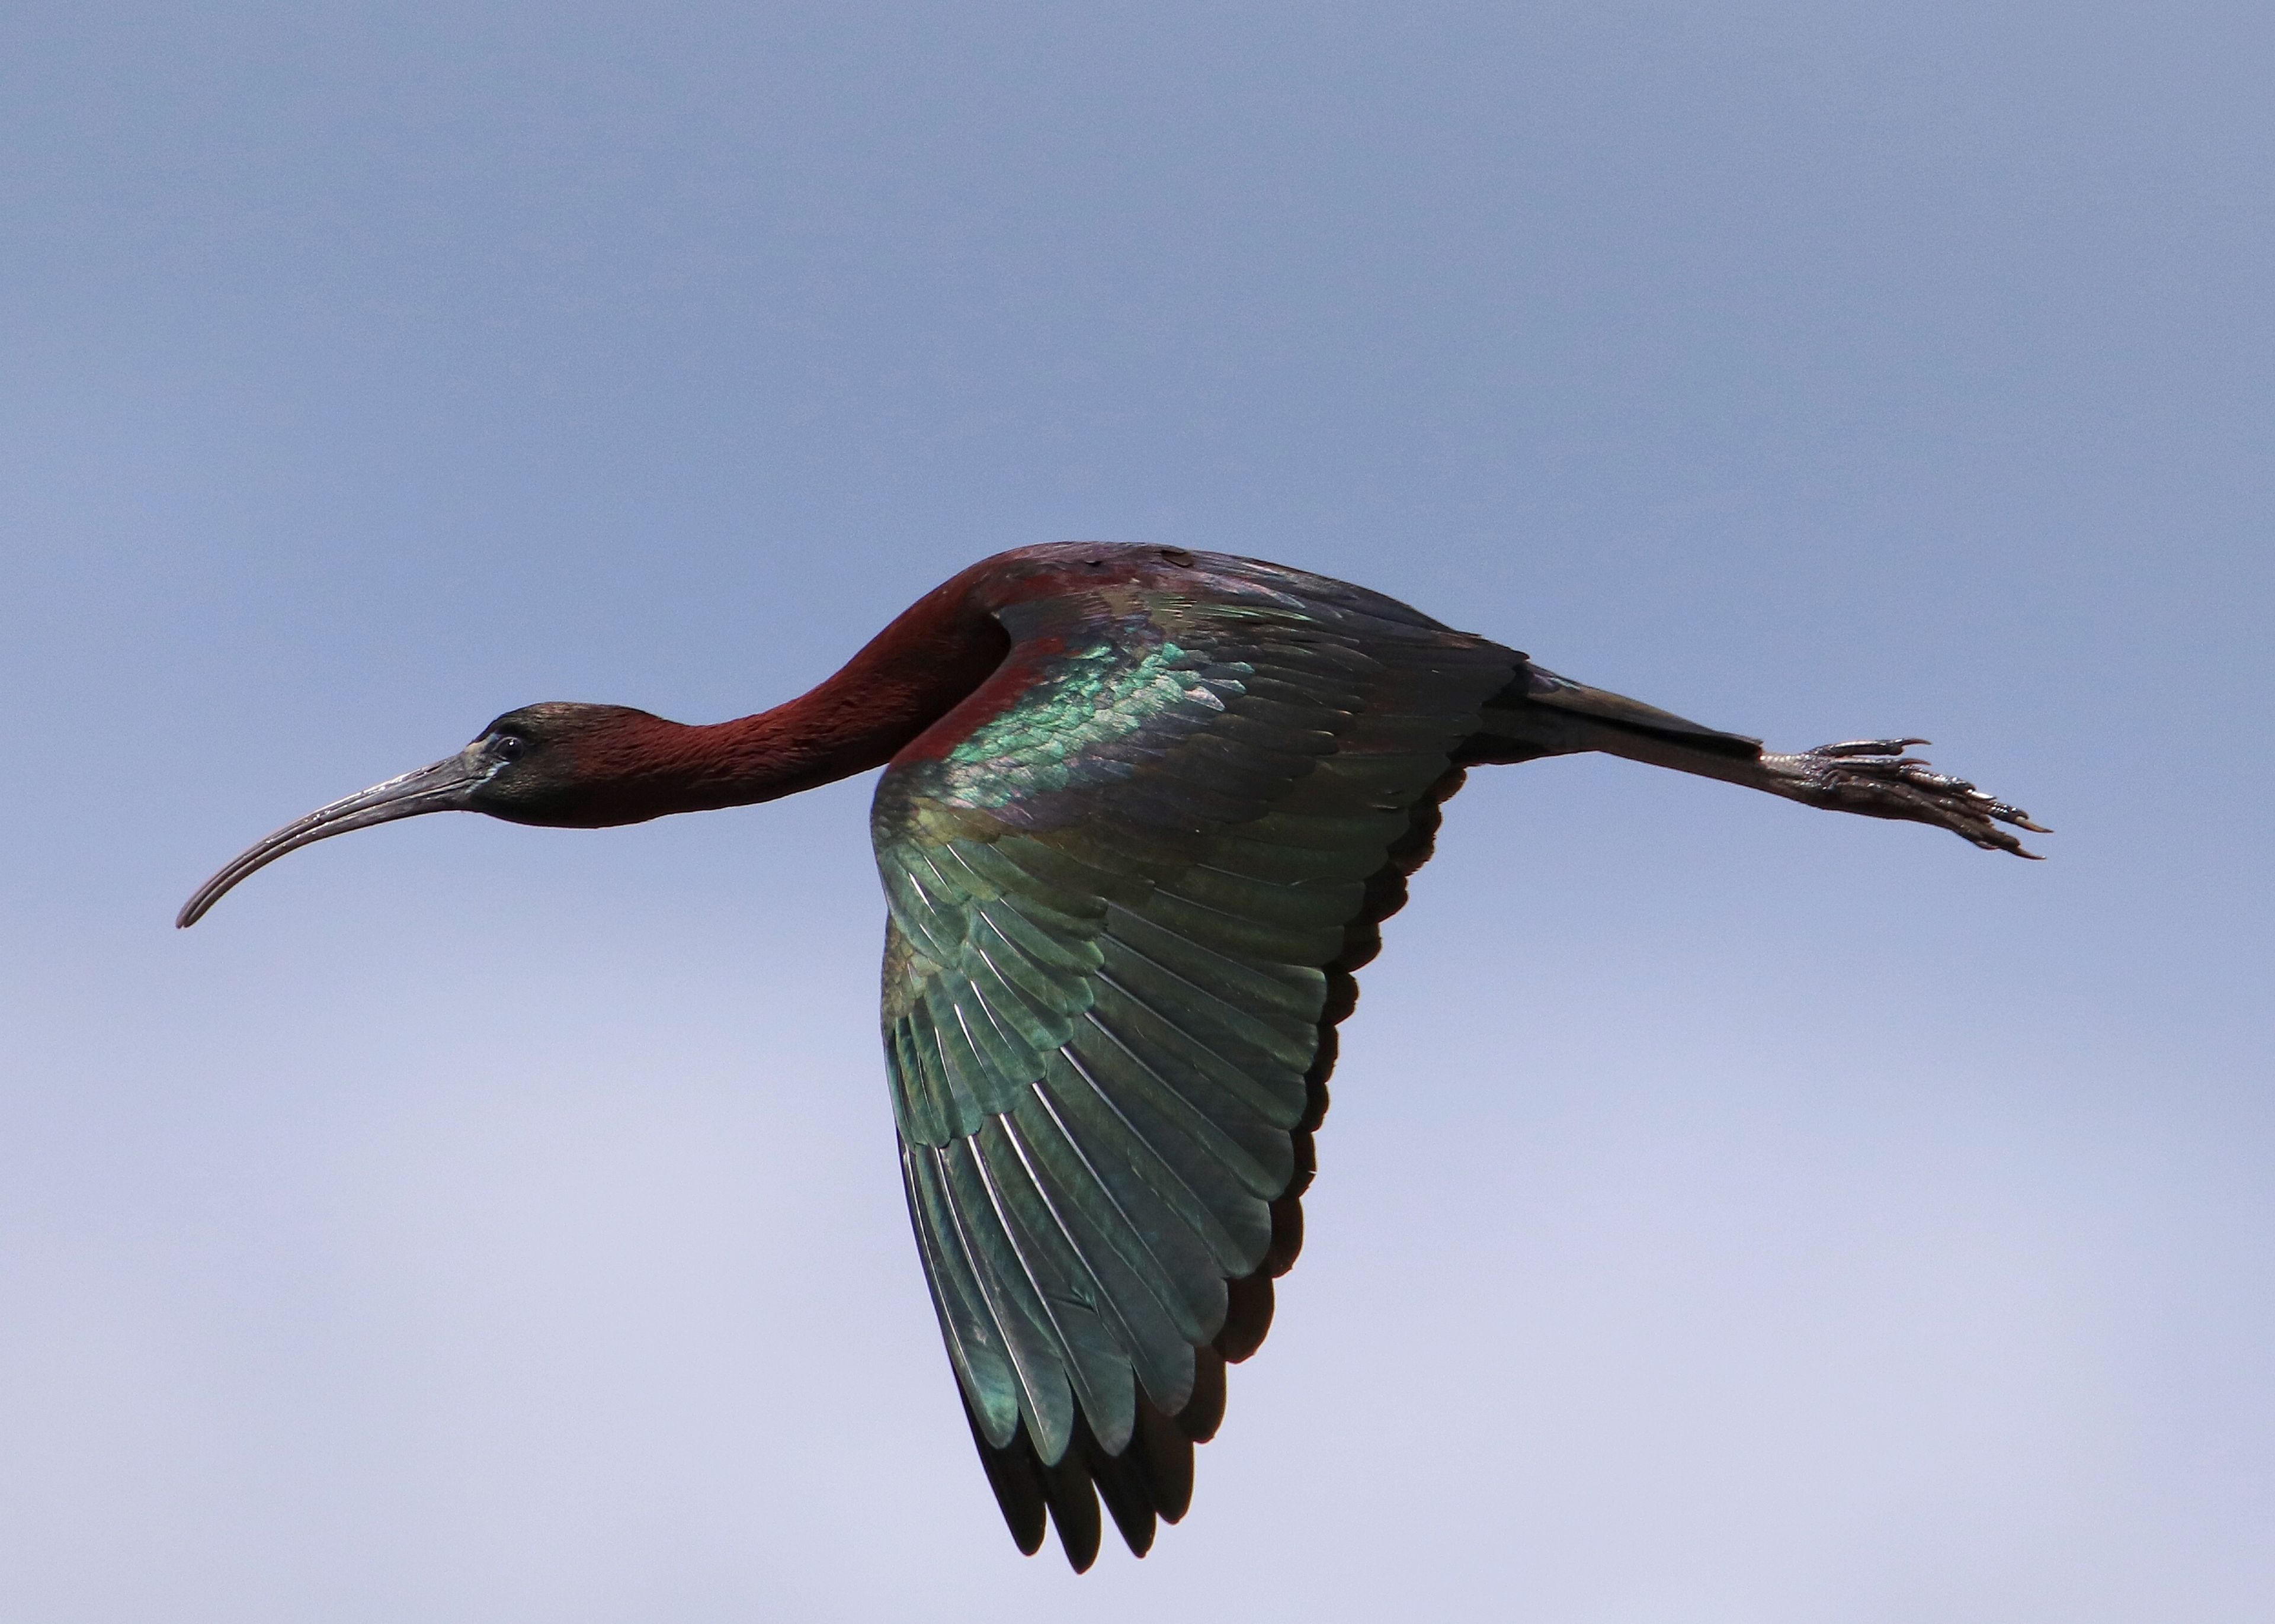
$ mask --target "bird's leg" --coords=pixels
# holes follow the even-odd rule
[[[2002,824],[2033,832],[2050,832],[2018,808],[1992,797],[1964,779],[1934,771],[1924,759],[1906,753],[1911,746],[1929,743],[1918,738],[1847,741],[1795,754],[1763,752],[1757,764],[1767,780],[1757,787],[1811,805],[1865,815],[1930,823],[1950,830],[1980,848],[2002,850],[2037,859]]]
[[[1925,761],[1905,752],[1928,741],[1914,737],[1852,740],[1793,754],[1767,752],[1756,740],[1713,730],[1629,699],[1528,666],[1510,690],[1489,706],[1470,753],[1477,760],[1515,760],[1544,754],[1599,752],[1736,783],[1824,809],[1926,823],[1950,830],[1978,847],[2036,858],[2006,827],[2049,833],[2018,808],[1990,796],[1965,780],[1937,772]]]

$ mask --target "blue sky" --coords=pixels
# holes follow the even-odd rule
[[[0,36],[0,674],[11,693],[0,860],[0,1589],[23,1620],[624,1620],[1447,1616],[1617,1624],[2246,1618],[2275,1590],[2275,1108],[2270,1099],[2268,646],[2274,26],[2256,6],[170,6],[19,7]],[[1589,680],[1788,747],[1898,729],[2057,827],[2038,865],[1618,762],[1571,759],[1478,776],[1364,984],[1274,1337],[1235,1379],[1187,1523],[1083,1580],[1012,1552],[971,1454],[904,1225],[874,1032],[880,907],[857,781],[779,804],[588,835],[435,818],[321,846],[261,874],[186,936],[167,925],[183,895],[251,838],[324,800],[446,752],[514,704],[584,698],[718,720],[800,691],[935,581],[998,548],[1079,535],[1234,549],[1360,579]]]

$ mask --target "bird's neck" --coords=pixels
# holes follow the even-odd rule
[[[615,822],[752,804],[788,796],[882,765],[981,684],[1008,653],[1010,638],[994,619],[974,601],[961,576],[913,605],[838,671],[810,691],[773,709],[719,724],[687,725],[645,716],[605,743],[594,741],[601,757],[587,762],[588,771],[617,787]]]

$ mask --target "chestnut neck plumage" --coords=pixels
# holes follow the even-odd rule
[[[1009,650],[1009,636],[972,597],[961,576],[911,606],[835,674],[809,692],[772,709],[722,723],[689,726],[635,711],[578,744],[577,777],[587,787],[578,811],[595,823],[628,823],[669,814],[754,804],[793,794],[882,765],[981,685]]]

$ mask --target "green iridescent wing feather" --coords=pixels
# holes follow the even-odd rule
[[[1077,1567],[1095,1554],[1099,1494],[1136,1551],[1185,1507],[1192,1441],[1210,1435],[1221,1406],[1223,1359],[1245,1357],[1269,1324],[1271,1286],[1300,1244],[1300,1197],[1349,978],[1426,849],[1437,804],[1459,781],[1449,761],[1522,657],[1355,588],[1266,565],[1200,556],[1185,591],[1144,580],[1026,603],[1001,615],[1030,677],[1017,699],[945,749],[905,752],[880,783],[873,829],[890,907],[884,979],[884,1033],[911,1212],[943,1333],[991,1482],[1023,1549],[1039,1544],[1047,1507]]]

